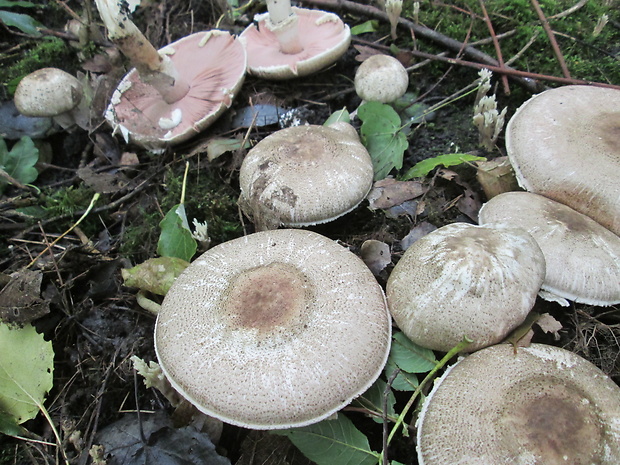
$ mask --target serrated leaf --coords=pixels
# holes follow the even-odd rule
[[[33,325],[26,325],[21,328],[13,328],[5,324],[0,324],[0,412],[4,415],[13,418],[16,423],[20,424],[36,416],[46,396],[53,384],[53,364],[54,354],[51,342],[45,341],[42,335],[37,333]]]
[[[331,114],[323,124],[324,126],[328,126],[336,122],[341,122],[350,123],[350,115],[346,108],[337,111]]]
[[[30,16],[25,14],[17,13],[8,11],[0,10],[0,19],[6,26],[19,28],[18,29],[26,34],[37,37],[42,35],[38,28],[44,27],[42,24]]]
[[[161,257],[152,258],[131,268],[121,270],[124,284],[129,287],[133,287],[153,293],[157,295],[165,295],[174,281],[187,266],[189,266],[189,262],[178,257],[166,256]]]
[[[363,122],[360,130],[362,141],[372,158],[375,175],[373,179],[378,180],[384,179],[393,168],[402,169],[403,157],[404,153],[408,146],[407,138],[401,130],[401,121],[399,116],[393,108],[389,105],[377,102],[367,102],[358,107],[358,116]]]
[[[436,167],[441,166],[447,167],[459,165],[465,162],[480,161],[485,161],[487,158],[461,153],[455,153],[451,154],[446,154],[424,160],[423,160],[415,165],[406,172],[402,179],[407,180],[417,177],[423,177],[425,176]]]
[[[390,352],[389,359],[400,369],[408,373],[425,373],[433,369],[437,362],[434,352],[432,350],[419,346],[407,338],[403,332],[395,332],[393,335],[393,340]]]
[[[277,431],[272,433],[288,437],[299,450],[309,459],[313,461],[318,465],[376,465],[380,454],[371,450],[366,436],[358,430],[344,414],[339,414],[336,420],[324,420],[318,423],[304,427]]]
[[[160,256],[165,257],[176,257],[189,262],[197,250],[197,243],[191,233],[185,212],[184,204],[178,204],[171,208],[160,223],[161,232],[159,238],[157,251]]]
[[[384,371],[386,378],[390,379],[390,378],[396,370],[399,370],[397,376],[392,380],[391,387],[396,390],[401,391],[414,391],[418,387],[419,383],[417,376],[415,374],[406,372],[399,369],[392,359],[388,358]]]
[[[381,417],[384,410],[384,401],[387,384],[385,381],[379,378],[375,382],[370,388],[353,402],[354,406],[356,404],[379,415],[380,416],[370,416],[374,421],[381,424],[383,421]],[[395,417],[395,412],[394,407],[396,400],[392,391],[390,390],[387,395],[387,417]]]
[[[39,157],[39,152],[31,138],[24,136],[13,146],[10,152],[7,150],[7,146],[3,139],[0,139],[0,167],[8,174],[16,180],[24,184],[30,183],[36,180],[38,176],[38,172],[35,167]],[[0,193],[6,185],[6,181],[0,179]]]

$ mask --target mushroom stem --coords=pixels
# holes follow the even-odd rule
[[[280,52],[287,54],[296,54],[303,50],[299,37],[297,24],[298,20],[297,14],[293,10],[290,4],[290,0],[267,0],[268,16],[267,25],[268,29],[276,35],[280,44]]]
[[[186,95],[189,89],[189,84],[181,78],[169,57],[157,51],[149,41],[128,17],[127,5],[124,0],[96,0],[96,4],[102,19],[108,31],[108,36],[119,48],[137,70],[143,82],[150,84],[161,94],[166,103],[174,103]]]

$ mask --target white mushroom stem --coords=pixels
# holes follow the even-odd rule
[[[174,103],[186,95],[189,89],[189,84],[179,76],[178,72],[169,57],[158,52],[142,33],[128,17],[128,6],[126,0],[96,0],[96,4],[102,19],[108,31],[108,36],[120,49],[138,71],[142,80],[151,85],[159,92],[167,103]]]
[[[268,16],[267,25],[268,29],[276,35],[280,44],[280,52],[287,54],[296,54],[303,50],[299,37],[297,24],[298,20],[297,15],[291,7],[290,0],[267,0]]]

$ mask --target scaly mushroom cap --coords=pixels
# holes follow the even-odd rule
[[[138,73],[135,69],[129,72],[120,83],[112,98],[105,115],[110,124],[128,140],[144,147],[158,149],[185,141],[208,127],[231,105],[244,80],[246,65],[246,55],[244,46],[226,31],[209,31],[192,34],[163,48],[160,52],[169,56],[179,73],[190,85],[189,91],[183,98],[171,104],[166,103],[158,92],[152,86],[141,81]]]
[[[404,66],[395,58],[391,56],[382,54],[378,54],[370,57],[363,61],[356,72],[354,81],[356,92],[360,98],[366,101],[376,101],[384,103],[389,103],[394,101],[404,95],[407,90],[409,82],[408,74]]]
[[[83,96],[82,85],[78,79],[66,72],[56,68],[42,68],[31,73],[22,79],[15,90],[14,101],[17,110],[23,115],[33,117],[47,117],[56,116],[74,109],[80,102]]]
[[[447,352],[466,337],[474,341],[466,350],[473,351],[500,341],[523,321],[533,306],[545,274],[544,257],[533,237],[521,229],[501,227],[484,227],[461,223],[455,223],[440,228],[421,238],[408,248],[393,270],[388,280],[386,293],[390,312],[403,333],[417,344],[430,349]]]
[[[590,218],[564,205],[542,196],[526,192],[511,192],[498,195],[483,206],[479,213],[480,224],[501,224],[525,229],[534,237],[544,254],[546,263],[546,275],[542,289],[562,298],[593,305],[612,305],[620,303],[620,238]]]
[[[276,225],[280,223],[286,226],[299,227],[331,221],[353,210],[366,196],[371,189],[374,175],[372,161],[367,151],[360,141],[353,127],[345,123],[338,123],[331,127],[313,125],[292,127],[275,132],[261,141],[248,153],[241,166],[240,173],[241,205],[256,220],[265,215],[274,217]]]
[[[514,353],[512,345],[501,344],[480,351],[466,357],[448,369],[435,385],[425,402],[417,422],[418,434],[418,464],[423,465],[592,465],[617,465],[620,461],[620,388],[600,370],[588,361],[567,350],[541,344],[533,344]]]
[[[564,204],[592,218],[616,234],[620,235],[620,150],[620,90],[588,86],[565,86],[538,94],[521,106],[508,123],[506,133],[506,143],[507,153],[520,185],[528,191],[542,195]]]
[[[306,76],[327,67],[339,59],[348,49],[351,39],[350,29],[336,14],[318,10],[312,10],[292,7],[292,9],[298,16],[298,34],[302,51],[298,53],[287,54],[280,51],[280,44],[276,35],[266,25],[268,15],[262,15],[256,18],[259,26],[252,24],[241,34],[240,39],[244,41],[248,54],[248,71],[252,74],[267,79],[280,80]]]
[[[390,319],[382,290],[365,264],[351,252],[319,234],[301,230],[277,230],[253,234],[218,245],[201,256],[179,276],[164,299],[155,328],[155,349],[162,369],[174,388],[205,413],[235,425],[257,429],[272,429],[306,425],[322,420],[343,407],[370,387],[382,371],[389,351],[391,331]]]

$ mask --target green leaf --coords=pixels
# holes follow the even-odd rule
[[[19,28],[18,29],[26,34],[37,37],[42,35],[38,28],[44,26],[39,22],[30,16],[25,14],[18,13],[0,10],[0,19],[6,26]]]
[[[160,223],[161,233],[159,238],[157,251],[160,256],[165,257],[176,257],[189,262],[197,250],[197,243],[191,233],[183,204],[178,204],[171,209]]]
[[[340,122],[350,123],[350,115],[346,108],[337,111],[331,114],[323,124],[324,126],[328,126],[333,123]]]
[[[379,415],[370,417],[377,423],[383,423],[382,417],[384,409],[384,400],[387,383],[383,380],[379,378],[375,382],[370,388],[353,402],[354,405],[358,405],[370,411],[378,414]],[[393,392],[390,390],[387,395],[387,417],[395,417],[395,413],[394,406],[396,401]]]
[[[38,172],[35,167],[39,157],[39,152],[31,138],[24,136],[13,146],[10,152],[8,152],[6,144],[3,139],[0,139],[0,168],[12,177],[23,184],[27,184],[36,180],[38,176]],[[0,192],[2,192],[7,183],[5,179],[0,179]]]
[[[23,436],[25,433],[25,429],[18,424],[13,416],[0,412],[0,433],[7,435],[16,436]]]
[[[389,105],[377,102],[367,102],[358,107],[358,116],[363,122],[361,129],[361,139],[369,152],[372,159],[375,173],[374,180],[384,179],[394,167],[399,170],[402,166],[404,153],[408,146],[407,138],[401,130],[401,121],[399,116],[393,108]]]
[[[42,406],[46,394],[53,386],[53,366],[54,354],[51,342],[45,341],[42,335],[38,334],[32,325],[27,325],[22,328],[12,328],[5,324],[0,324],[0,413],[5,417],[12,418],[16,423],[20,424],[35,417]]]
[[[351,27],[351,35],[357,35],[365,33],[374,32],[378,29],[379,23],[377,20],[370,20],[355,26]]]
[[[366,436],[358,430],[344,414],[339,414],[336,420],[324,420],[318,423],[304,427],[272,432],[275,434],[287,436],[293,443],[308,459],[313,461],[318,465],[376,465],[380,454],[371,450]]]
[[[393,339],[389,357],[392,363],[405,372],[410,373],[425,373],[433,369],[436,365],[437,361],[434,352],[431,350],[420,346],[411,341],[401,332],[394,332]]]
[[[446,154],[424,160],[418,163],[407,171],[403,177],[403,180],[407,180],[418,177],[424,177],[431,171],[438,166],[450,167],[451,166],[459,165],[465,162],[478,161],[486,160],[486,158],[462,153],[455,153],[451,154]]]
[[[414,391],[418,387],[419,383],[417,376],[412,373],[408,373],[400,369],[391,358],[388,358],[384,371],[386,378],[389,379],[397,369],[399,370],[398,374],[392,381],[391,387],[396,390],[401,391]]]
[[[29,1],[22,1],[0,0],[0,8],[21,7],[35,7],[39,5]]]

